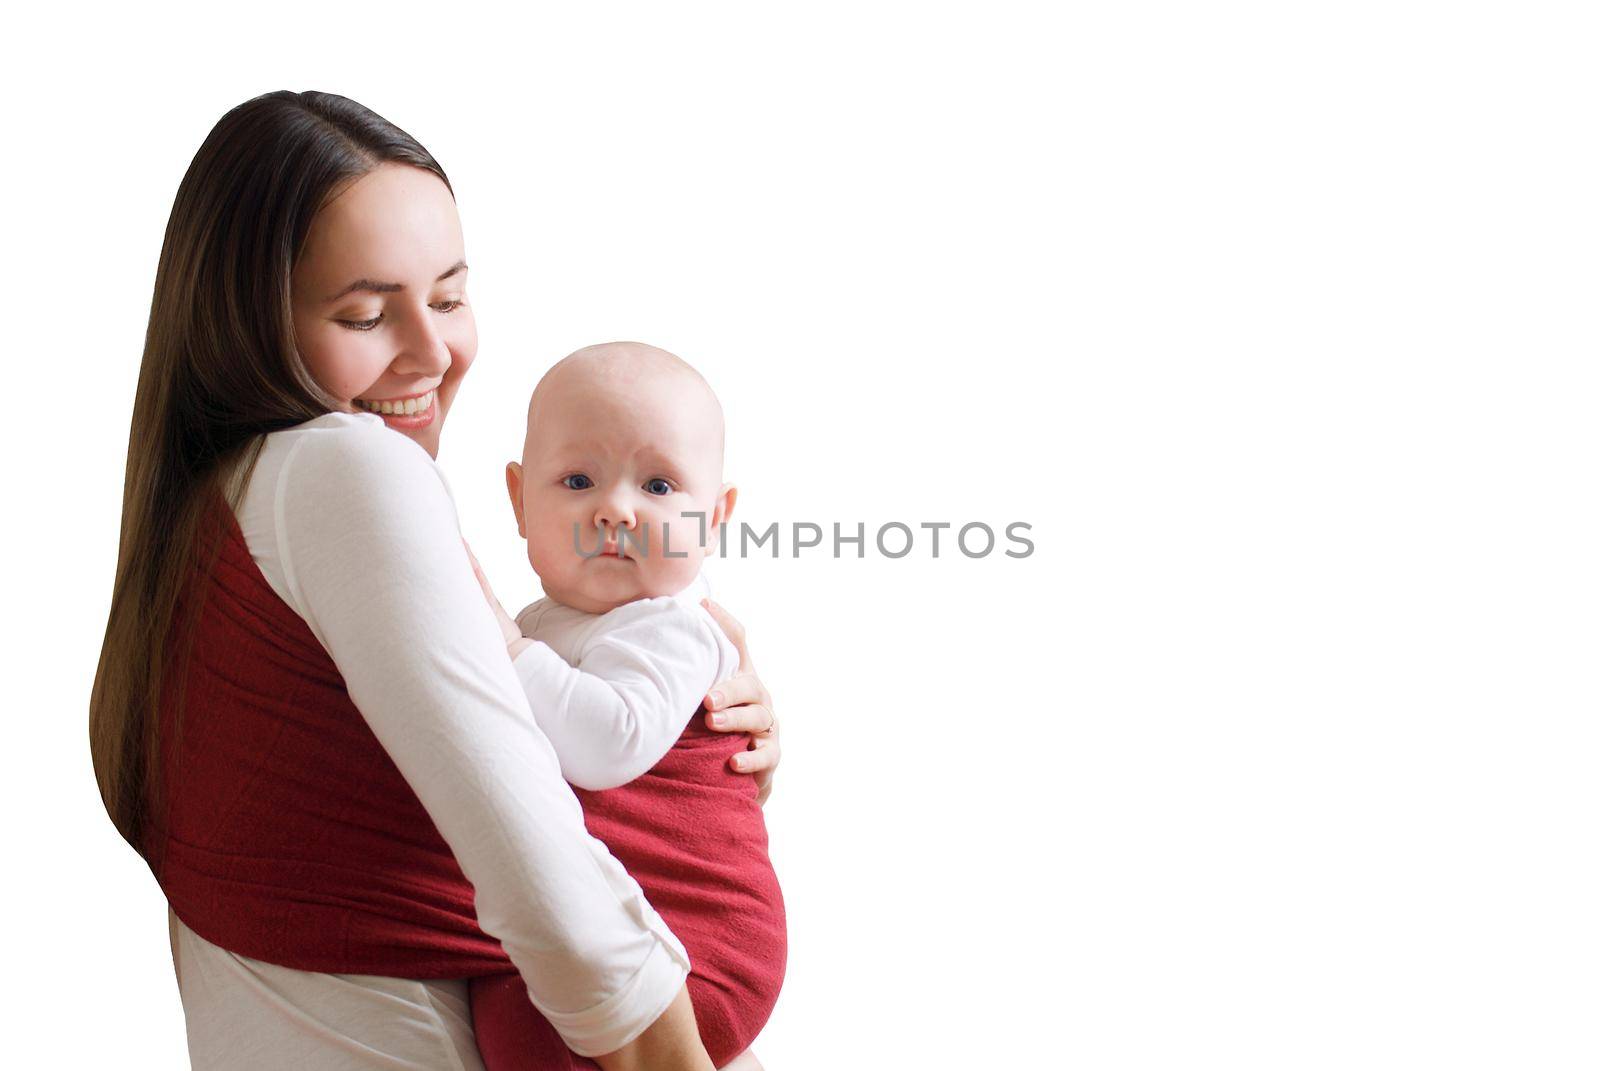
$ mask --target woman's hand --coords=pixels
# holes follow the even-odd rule
[[[604,1071],[714,1071],[714,1066],[701,1041],[687,986],[681,988],[671,1004],[644,1032],[622,1049],[594,1058]]]
[[[737,675],[716,685],[704,700],[707,726],[716,731],[750,733],[752,738],[749,749],[732,756],[731,765],[736,771],[755,775],[758,787],[758,802],[764,805],[771,792],[773,778],[781,753],[777,720],[772,708],[772,698],[758,677],[748,650],[744,627],[724,609],[706,598],[702,603],[736,647],[740,660]]]
[[[475,556],[463,538],[463,546],[465,547],[475,575],[501,630],[502,635],[508,647],[508,652],[514,659],[520,648],[528,644],[520,632],[520,628],[505,610],[493,591]]]

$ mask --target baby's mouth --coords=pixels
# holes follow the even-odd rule
[[[621,542],[605,542],[595,557],[611,559],[622,561],[629,561],[633,560],[631,556],[623,552]]]

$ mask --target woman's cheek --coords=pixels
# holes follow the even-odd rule
[[[457,314],[462,320],[455,330],[450,346],[454,357],[452,364],[458,376],[466,372],[476,357],[478,342],[475,320],[468,308],[461,308]]]
[[[342,402],[347,402],[368,390],[383,373],[381,356],[375,356],[375,347],[363,339],[351,338],[348,330],[335,327],[311,334],[310,345],[302,347],[302,356],[311,375],[322,388]]]
[[[477,337],[475,327],[470,320],[464,325],[453,324],[443,338],[451,356],[451,362],[443,377],[443,386],[440,393],[441,408],[447,412],[463,377],[471,366],[477,351]]]

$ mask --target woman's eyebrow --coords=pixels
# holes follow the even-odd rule
[[[351,293],[358,291],[379,294],[399,292],[405,289],[403,284],[391,282],[380,282],[363,277],[354,281],[335,294],[325,299],[325,303],[333,302]],[[443,281],[467,269],[467,263],[461,259],[438,276],[435,282]]]

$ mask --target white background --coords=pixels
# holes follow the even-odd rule
[[[327,89],[356,98],[419,137],[451,173],[465,226],[482,350],[452,414],[442,454],[468,535],[508,604],[533,597],[500,483],[529,389],[549,363],[582,343],[635,337],[676,350],[708,375],[729,413],[729,472],[750,522],[1028,521],[1038,550],[1030,559],[827,557],[721,563],[712,579],[746,625],[784,724],[785,764],[767,816],[790,911],[792,965],[759,1053],[771,1070],[829,1067],[1593,1068],[1600,1061],[1597,881],[1597,241],[1596,36],[1575,4],[1349,4],[851,5],[302,5],[64,8],[9,15],[4,48],[7,362],[5,628],[8,1066],[179,1068],[187,1064],[159,889],[101,812],[86,749],[86,706],[110,594],[128,417],[161,236],[177,183],[210,126],[231,106],[268,89]]]

